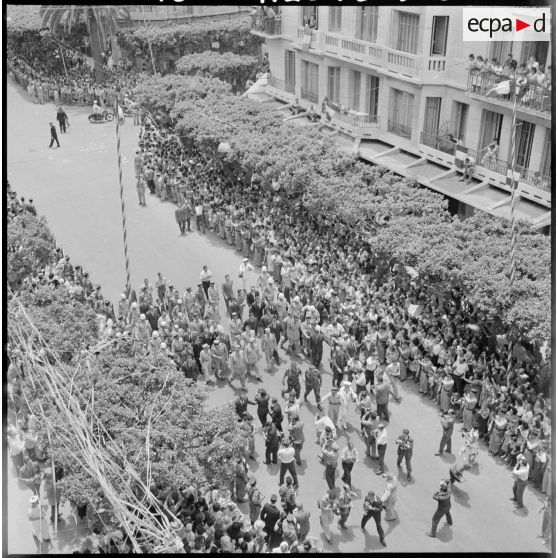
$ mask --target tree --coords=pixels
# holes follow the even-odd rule
[[[176,64],[176,68],[179,73],[191,75],[200,74],[203,76],[217,78],[231,84],[234,93],[244,91],[246,81],[251,78],[255,77],[258,59],[252,56],[240,56],[230,52],[220,53],[212,51],[203,51],[205,52],[189,54],[180,58]]]
[[[19,287],[24,278],[51,262],[53,251],[55,247],[54,238],[48,227],[44,218],[34,216],[27,212],[23,212],[9,221],[8,228],[7,254],[8,260],[8,284],[15,289]]]
[[[117,19],[122,18],[129,18],[128,9],[112,6],[55,5],[51,6],[47,5],[41,7],[42,24],[53,33],[57,33],[61,28],[68,32],[80,21],[84,21],[88,30],[95,67],[96,80],[102,82],[104,78],[103,63],[101,54],[109,36],[115,35],[118,29]]]
[[[42,285],[33,291],[23,290],[19,298],[23,305],[29,317],[52,352],[63,362],[70,362],[76,358],[81,350],[93,346],[98,340],[98,328],[96,314],[88,304],[80,302],[71,297],[66,288]],[[11,300],[11,307],[17,320],[16,304]],[[34,335],[29,331],[30,338],[35,339]]]

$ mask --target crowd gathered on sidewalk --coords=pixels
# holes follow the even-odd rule
[[[434,494],[437,506],[428,535],[433,537],[443,516],[451,526],[451,491],[469,469],[478,465],[479,444],[485,443],[489,454],[508,465],[514,482],[510,492],[516,508],[523,509],[523,493],[529,482],[546,495],[543,541],[550,539],[551,453],[551,378],[548,366],[534,350],[520,352],[471,319],[472,309],[454,299],[431,292],[428,283],[403,266],[382,261],[362,235],[335,218],[311,215],[300,203],[247,178],[242,182],[227,163],[195,146],[185,147],[175,133],[143,124],[135,164],[139,204],[147,207],[147,198],[175,202],[179,233],[215,234],[239,253],[239,267],[218,278],[203,264],[198,285],[173,285],[161,272],[135,289],[124,289],[115,308],[81,266],[75,266],[59,247],[53,257],[53,264],[23,281],[25,290],[42,285],[66,289],[75,299],[92,306],[98,315],[102,339],[133,337],[150,352],[167,355],[190,380],[217,385],[238,384],[242,392],[233,404],[246,433],[248,460],[238,460],[227,491],[202,491],[195,487],[164,487],[158,496],[164,508],[180,519],[173,525],[187,552],[316,552],[318,539],[310,534],[310,513],[301,502],[297,469],[305,443],[301,407],[315,400],[316,459],[324,466],[324,494],[317,503],[325,540],[331,543],[334,522],[343,530],[357,500],[352,478],[354,466],[362,459],[377,463],[376,472],[386,481],[383,493],[368,492],[362,502],[361,530],[373,519],[381,545],[388,545],[381,521],[395,521],[398,483],[383,461],[388,443],[396,447],[397,465],[412,479],[413,428],[390,432],[391,401],[401,402],[400,383],[415,383],[420,396],[437,404],[443,433],[432,449],[436,456],[451,452],[455,423],[462,424],[460,460],[451,466]],[[53,522],[60,497],[44,465],[48,458],[47,442],[36,435],[37,425],[25,411],[18,371],[18,355],[14,349],[8,374],[9,452],[21,478],[33,488],[29,517],[32,522],[40,509],[36,536],[48,542],[48,508]],[[89,103],[95,98],[110,104],[112,96],[132,91],[135,75],[115,70],[103,85],[94,83],[92,71],[76,61],[64,75],[47,74],[40,66],[11,55],[8,76],[30,90],[38,102]],[[265,439],[265,464],[280,464],[278,491],[269,495],[250,473],[256,433]],[[85,552],[126,552],[125,535],[90,539]],[[357,416],[356,429],[366,445],[365,455],[360,457],[351,440],[341,447],[337,436]],[[27,201],[8,189],[8,220],[26,211],[37,215],[32,200]],[[281,393],[271,393],[265,380],[271,371],[285,365]],[[260,384],[257,394],[250,398],[245,384],[250,376]],[[257,428],[248,407],[253,407],[261,428]],[[255,270],[257,281],[248,279]]]

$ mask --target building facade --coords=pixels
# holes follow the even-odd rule
[[[462,10],[451,6],[391,7],[367,5],[363,6],[304,6],[252,12],[252,32],[266,38],[271,74],[268,80],[268,93],[285,102],[298,98],[304,106],[312,105],[324,114],[322,121],[346,138],[354,139],[354,149],[362,158],[388,167],[458,201],[463,214],[471,207],[482,209],[496,215],[509,216],[513,93],[497,94],[492,74],[478,74],[470,71],[469,54],[504,63],[510,53],[518,64],[527,63],[532,55],[546,72],[551,65],[549,42],[465,43],[462,39]],[[522,216],[540,227],[549,223],[551,189],[551,87],[542,85],[531,89],[516,89],[517,125],[515,143],[516,176]],[[456,144],[462,144],[476,161],[474,185],[467,187],[458,182],[459,175],[455,173]],[[495,139],[499,146],[496,154],[486,158],[486,148]],[[439,165],[439,172],[433,176],[434,165]],[[423,167],[427,177],[418,173]]]

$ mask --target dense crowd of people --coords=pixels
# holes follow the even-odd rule
[[[36,103],[42,104],[50,102],[67,106],[75,104],[89,106],[96,100],[102,108],[107,106],[112,107],[117,96],[122,103],[125,98],[133,95],[132,91],[137,84],[138,73],[123,61],[113,65],[104,64],[103,69],[104,78],[102,82],[96,81],[95,72],[87,63],[83,56],[76,52],[69,51],[72,55],[65,58],[65,66],[46,64],[44,60],[36,57],[26,58],[10,50],[7,57],[8,75],[9,80],[22,86]]]
[[[145,192],[177,204],[175,216],[181,234],[213,232],[243,257],[239,267],[219,284],[207,266],[202,266],[199,283],[182,291],[159,274],[151,284],[147,278],[137,290],[124,289],[115,309],[80,266],[73,266],[59,248],[53,256],[53,265],[25,280],[23,289],[43,284],[66,289],[78,300],[92,305],[99,317],[102,339],[132,335],[150,351],[169,356],[189,379],[217,384],[238,382],[245,391],[249,374],[262,384],[255,398],[242,393],[233,404],[245,431],[249,458],[253,458],[256,430],[248,406],[254,406],[265,442],[267,464],[280,462],[279,490],[266,503],[246,460],[239,460],[230,479],[230,493],[200,492],[196,487],[164,487],[159,495],[162,505],[181,520],[173,525],[187,552],[316,552],[317,539],[309,536],[309,512],[302,506],[297,471],[304,440],[300,408],[312,393],[318,410],[314,424],[328,490],[319,502],[320,524],[329,543],[334,519],[343,530],[355,501],[351,472],[360,458],[351,440],[341,449],[337,434],[350,423],[349,408],[357,408],[358,428],[366,447],[365,459],[377,461],[377,473],[386,479],[383,494],[368,493],[364,499],[361,529],[373,518],[381,544],[386,545],[382,522],[396,519],[397,481],[383,463],[388,442],[397,446],[397,464],[412,478],[413,439],[408,429],[394,435],[388,431],[391,399],[400,401],[399,382],[415,382],[422,397],[438,403],[443,433],[436,456],[451,451],[454,423],[462,423],[461,461],[450,468],[435,497],[438,507],[429,533],[432,537],[442,516],[450,523],[449,502],[453,484],[462,480],[464,472],[478,463],[479,443],[487,444],[490,454],[508,464],[514,478],[513,495],[517,509],[523,507],[523,492],[529,480],[550,498],[551,482],[551,435],[550,369],[533,346],[522,352],[489,332],[485,326],[472,323],[474,311],[456,297],[442,297],[411,269],[381,259],[363,236],[336,219],[308,213],[300,202],[237,174],[231,166],[196,146],[186,147],[172,131],[158,130],[148,124],[142,127],[135,162],[139,203],[145,206]],[[40,464],[47,454],[24,407],[17,371],[18,357],[15,351],[9,372],[10,453],[14,463],[35,488],[45,481]],[[267,393],[265,375],[282,362],[278,351],[286,346],[288,358],[281,394]],[[10,71],[18,83],[42,81],[45,76],[22,61],[11,59]],[[126,542],[118,537],[94,541],[85,551],[124,551]],[[24,211],[37,212],[32,204],[8,192],[8,219]],[[332,385],[324,390],[326,358],[331,371]],[[256,284],[249,283],[248,272],[257,269]],[[249,505],[248,518],[234,503]],[[336,479],[339,462],[343,471],[340,487]],[[227,315],[221,315],[220,300],[224,300]],[[47,499],[56,508],[58,494]],[[233,277],[242,287],[234,289]],[[300,366],[298,356],[308,361]]]

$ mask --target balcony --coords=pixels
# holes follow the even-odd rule
[[[490,157],[474,149],[466,148],[468,156],[473,158],[475,162],[474,176],[479,179],[501,187],[506,184],[506,179],[511,168],[511,163],[494,157]],[[521,187],[521,194],[535,201],[542,199],[550,203],[551,177],[535,171],[516,165],[516,171],[519,176],[518,180]],[[429,158],[449,164],[455,164],[456,143],[445,135],[437,134],[430,134],[420,131],[420,143],[442,153],[441,157],[434,156]]]
[[[468,95],[475,98],[485,100],[495,105],[513,108],[515,100],[516,110],[546,118],[550,118],[552,99],[551,86],[524,81],[520,78],[516,81],[513,76],[498,74],[476,70],[471,70],[468,75],[467,86]]]
[[[268,86],[272,87],[281,91],[291,94],[295,94],[295,89],[294,84],[287,83],[284,81],[279,79],[274,76],[268,76]]]
[[[338,104],[328,100],[325,103],[325,119],[327,124],[339,131],[352,137],[358,137],[366,139],[375,137],[376,131],[379,127],[379,120],[377,115],[371,115],[357,112],[353,110],[346,110]]]
[[[267,16],[259,14],[253,14],[251,17],[251,29],[253,34],[267,38],[272,38],[281,35],[281,15]]]

